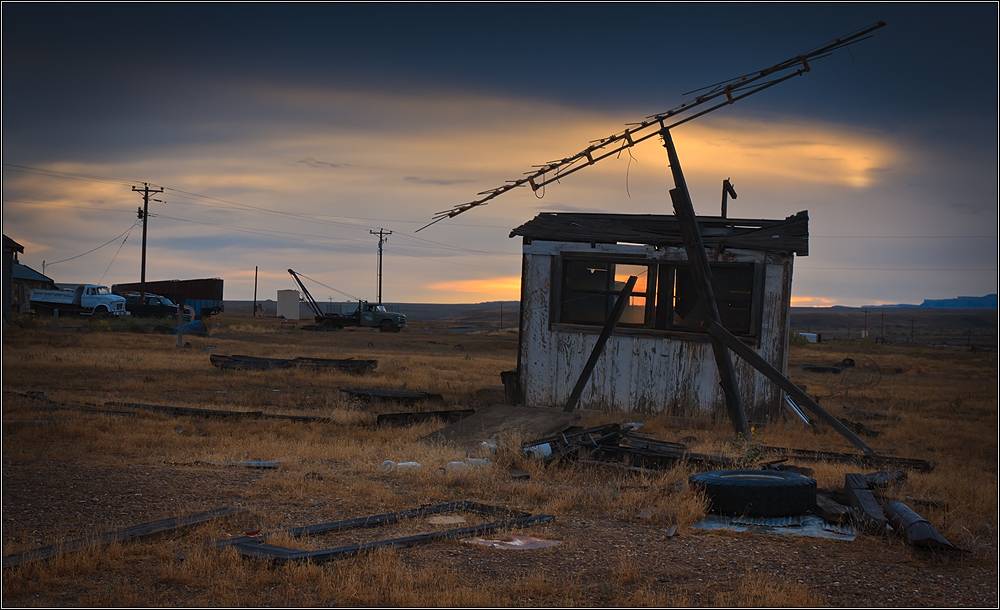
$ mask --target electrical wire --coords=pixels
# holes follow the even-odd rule
[[[101,245],[81,254],[62,260],[45,264],[48,266],[65,262],[76,259],[91,253],[115,241],[132,230],[137,223],[133,223],[127,230]]]
[[[125,236],[118,250],[112,259],[108,266],[106,270],[98,282],[98,284],[102,284],[104,278],[110,269],[128,238],[130,236],[131,230],[135,228],[139,223],[136,221]]]

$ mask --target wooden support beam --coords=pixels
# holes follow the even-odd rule
[[[564,408],[565,413],[572,412],[576,406],[599,358],[610,336],[620,319],[631,295],[638,278],[637,276],[630,276],[612,310],[589,358]]]
[[[711,336],[722,342],[778,386],[795,400],[798,405],[806,408],[833,428],[852,444],[868,456],[877,456],[876,452],[866,443],[851,431],[839,420],[824,409],[803,391],[752,349],[719,324],[714,322],[709,327],[708,331]]]
[[[32,561],[52,558],[60,553],[69,553],[114,542],[122,542],[152,538],[168,532],[218,518],[243,513],[242,509],[223,507],[199,513],[136,525],[89,537],[70,541],[57,545],[47,546],[24,552],[3,556],[2,569],[21,565]]]
[[[700,300],[707,305],[712,323],[721,325],[721,319],[711,282],[711,271],[707,255],[691,200],[675,148],[669,130],[665,129],[660,132],[663,139],[676,188],[670,190],[670,195],[687,256]],[[738,383],[729,351],[722,342],[713,337],[711,341],[715,358],[728,411],[736,433],[749,438],[750,429],[742,402]]]

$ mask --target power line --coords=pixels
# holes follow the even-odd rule
[[[130,180],[124,180],[113,178],[97,176],[86,174],[73,173],[34,167],[3,163],[3,169],[17,172],[50,177],[119,184],[137,184],[142,181]]]
[[[797,266],[796,269],[801,270],[838,270],[861,271],[919,271],[923,272],[928,271],[943,271],[947,272],[958,271],[997,271],[996,267],[988,268],[881,268],[869,267],[865,268],[849,267],[807,267]]]

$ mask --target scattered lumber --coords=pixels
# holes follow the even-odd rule
[[[358,374],[369,373],[377,367],[378,360],[332,359],[299,357],[292,359],[255,357],[243,355],[234,355],[228,356],[211,354],[210,359],[213,365],[224,370],[268,370],[296,368],[332,369]]]
[[[854,463],[879,468],[903,468],[925,472],[930,472],[935,467],[934,463],[918,459],[903,458],[884,456],[851,454],[834,452],[764,446],[759,449],[765,454],[804,460],[825,461],[844,463]]]
[[[341,389],[341,391],[355,398],[363,400],[381,400],[408,403],[413,403],[422,400],[442,401],[443,397],[440,393],[398,391],[378,389],[358,388]]]
[[[815,511],[818,516],[831,523],[840,524],[846,522],[850,519],[852,514],[850,509],[842,504],[825,495],[818,493],[816,499],[816,506]]]
[[[297,537],[364,527],[381,526],[411,518],[456,511],[473,511],[485,515],[502,517],[506,520],[458,529],[442,531],[313,551],[304,551],[264,544],[271,534],[264,532],[249,536],[237,537],[218,541],[213,545],[219,549],[232,546],[241,556],[268,559],[276,562],[299,561],[324,562],[352,556],[365,551],[381,548],[398,548],[427,543],[446,538],[462,538],[553,522],[554,516],[541,514],[533,515],[503,507],[488,506],[469,501],[463,501],[393,513],[375,515],[278,531],[292,537]]]
[[[475,409],[458,409],[454,410],[445,410],[422,412],[386,413],[377,416],[377,425],[387,425],[406,426],[433,420],[439,420],[448,423],[454,423],[474,414]]]
[[[162,413],[173,416],[192,416],[212,418],[235,419],[249,418],[254,419],[271,419],[301,422],[330,422],[329,418],[320,417],[266,413],[262,411],[239,411],[182,407],[162,405],[152,405],[140,403],[116,402],[106,402],[104,406],[116,407],[124,409]],[[104,411],[107,413],[134,414],[134,412],[124,411]]]
[[[3,556],[2,569],[18,566],[32,561],[48,559],[62,553],[70,553],[115,542],[124,542],[136,540],[149,539],[173,531],[218,518],[240,514],[244,510],[228,507],[222,507],[199,513],[136,525],[89,537],[73,540],[60,544],[37,548],[29,551]]]
[[[685,445],[660,440],[632,431],[630,427],[613,423],[586,429],[569,428],[558,434],[525,442],[522,446],[524,450],[535,454],[546,465],[561,459],[569,459],[587,463],[613,463],[632,468],[657,470],[670,468],[682,460],[712,468],[734,466],[738,461],[733,459],[689,452]]]
[[[870,533],[879,534],[885,533],[887,521],[882,509],[869,488],[864,476],[857,473],[847,473],[845,477],[845,489],[849,502],[854,509],[859,522],[859,526]]]

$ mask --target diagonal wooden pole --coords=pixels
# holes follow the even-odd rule
[[[584,368],[564,408],[564,412],[572,412],[578,403],[584,388],[590,377],[598,359],[602,352],[604,347],[622,315],[639,276],[630,276],[622,292],[614,306]]]
[[[678,157],[669,130],[660,131],[663,138],[675,185],[670,194],[679,227],[700,300],[707,305],[711,321],[721,326],[721,319],[711,283],[711,273],[707,255]],[[713,335],[711,341],[729,415],[736,433],[749,437],[750,431],[740,394],[739,387],[729,349]]]
[[[824,409],[809,396],[756,352],[719,324],[714,323],[707,329],[712,337],[723,342],[741,357],[792,397],[801,406],[807,409],[832,427],[847,440],[867,456],[877,456],[874,450],[835,417]]]

